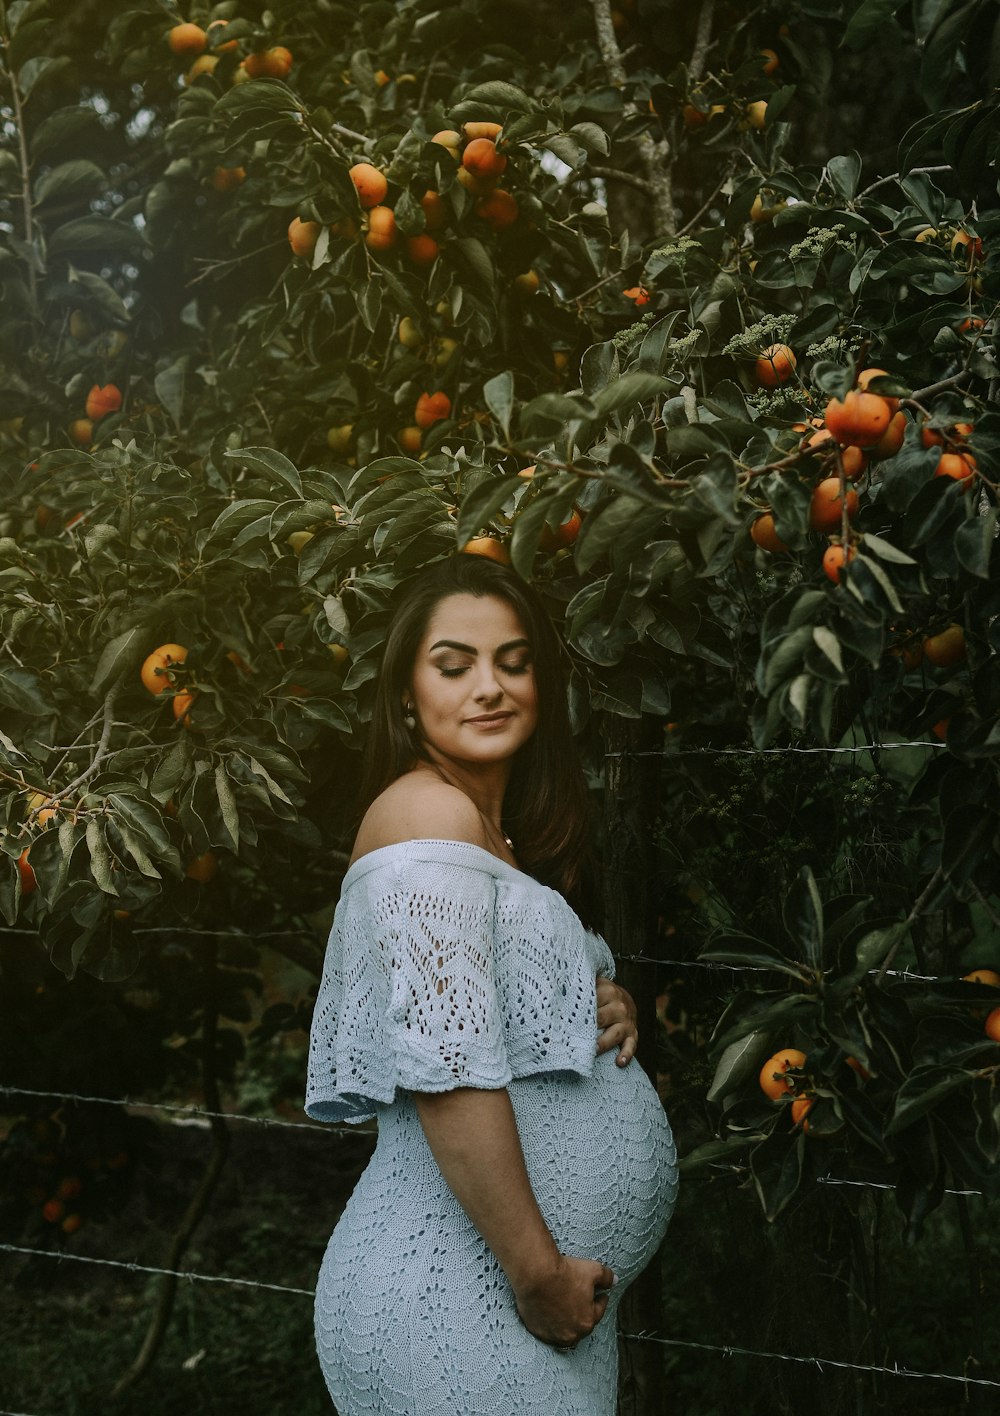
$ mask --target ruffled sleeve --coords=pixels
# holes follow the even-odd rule
[[[306,1112],[316,1120],[361,1121],[374,1115],[377,1106],[392,1103],[399,1089],[440,1093],[460,1086],[496,1089],[533,1072],[569,1069],[588,1076],[593,1065],[596,1034],[594,994],[595,959],[592,940],[562,899],[476,847],[454,842],[410,842],[376,852],[349,871],[333,924],[311,1030]]]

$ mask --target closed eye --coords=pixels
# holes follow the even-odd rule
[[[506,674],[518,676],[528,673],[532,666],[530,661],[524,663],[508,664],[499,663],[498,668]],[[450,678],[456,678],[468,671],[470,665],[462,665],[458,666],[441,666],[439,671],[443,677]]]

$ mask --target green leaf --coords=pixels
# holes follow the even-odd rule
[[[581,122],[573,125],[569,130],[569,135],[576,138],[592,156],[606,156],[610,153],[611,141],[609,134],[597,124],[592,122]]]
[[[856,968],[859,978],[874,969],[879,968],[900,939],[906,934],[907,925],[900,923],[869,931],[859,941],[855,949]]]
[[[106,839],[106,827],[104,822],[91,818],[86,825],[86,841],[90,856],[90,867],[91,873],[100,890],[109,895],[118,896],[113,877],[113,858]]]
[[[157,800],[166,801],[182,782],[190,765],[192,753],[188,734],[181,734],[175,742],[158,761],[150,785],[150,791]]]
[[[746,1139],[742,1136],[704,1142],[678,1159],[678,1169],[682,1176],[701,1179],[714,1177],[720,1168],[729,1169],[733,1168],[733,1163],[740,1154],[746,1143]],[[722,1166],[728,1160],[729,1166]]]
[[[486,121],[497,121],[500,114],[508,110],[521,113],[533,112],[535,107],[533,100],[523,89],[505,81],[491,80],[477,85],[464,95],[461,104],[453,110],[454,116],[465,120],[465,109],[470,107],[487,110]],[[473,119],[478,115],[472,114]]]
[[[631,495],[620,493],[602,504],[586,517],[575,548],[574,559],[580,571],[590,570],[600,559],[608,556],[638,529],[645,538],[643,515],[649,511]],[[658,523],[663,513],[654,509],[653,517]]]
[[[496,273],[494,264],[482,242],[475,237],[461,237],[454,244],[454,248],[461,258],[470,274],[488,290],[493,291]]]
[[[593,399],[598,417],[607,417],[672,390],[673,386],[670,381],[661,376],[641,371],[637,371],[623,375],[596,394]]]
[[[248,755],[246,759],[248,765],[253,773],[264,781],[270,791],[276,798],[289,806],[293,805],[290,799],[271,775],[256,757]]]
[[[766,695],[771,693],[778,684],[798,672],[806,649],[813,641],[813,626],[803,625],[789,632],[778,644],[775,650],[763,656],[758,667],[757,675],[760,691]]]
[[[173,363],[155,375],[154,386],[157,396],[170,415],[176,427],[180,430],[183,422],[184,400],[186,371],[189,360],[186,354],[176,359]]]
[[[67,145],[79,139],[86,139],[101,132],[100,117],[95,108],[88,105],[62,107],[46,117],[33,132],[30,142],[30,152],[36,161],[49,151],[58,152],[65,151]]]
[[[843,662],[840,643],[836,636],[833,632],[824,626],[814,626],[813,631],[813,639],[817,646],[839,673],[843,674]]]
[[[711,942],[701,951],[700,958],[709,961],[749,968],[763,968],[780,972],[801,981],[804,976],[801,967],[792,963],[777,951],[770,948],[765,942],[748,935],[727,933],[716,942]]]
[[[749,1033],[743,1038],[729,1045],[723,1052],[716,1067],[714,1078],[706,1096],[708,1102],[717,1102],[729,1094],[739,1091],[745,1083],[758,1073],[772,1044],[764,1031]]]
[[[233,850],[238,852],[240,828],[239,813],[233,784],[228,774],[224,763],[218,762],[215,771],[215,783],[223,822],[232,842]]]
[[[515,474],[507,476],[494,476],[477,484],[475,488],[461,500],[456,532],[458,544],[463,545],[490,522],[494,516],[519,487],[524,486],[524,480]]]
[[[588,154],[587,149],[584,145],[565,134],[554,134],[546,136],[543,140],[544,145],[553,155],[572,169],[581,168],[586,162]]]
[[[302,109],[294,93],[284,83],[271,79],[257,79],[249,82],[231,87],[215,104],[215,112],[229,118],[250,113],[258,114],[263,118],[271,118],[280,114],[296,114]]]
[[[889,1135],[897,1134],[934,1109],[960,1089],[971,1085],[975,1079],[975,1071],[945,1066],[932,1065],[915,1069],[905,1080],[896,1094],[893,1112],[885,1131]]]
[[[817,885],[811,869],[803,865],[785,900],[782,912],[784,926],[789,936],[798,946],[811,969],[818,971],[822,966],[823,940],[823,906]]]
[[[274,479],[287,486],[298,496],[303,496],[303,492],[300,474],[288,458],[274,449],[263,447],[250,447],[226,451],[224,457],[243,463],[253,471],[261,473],[270,481]]]
[[[90,693],[102,693],[107,687],[118,679],[130,668],[137,665],[143,644],[149,634],[144,626],[135,626],[120,634],[106,644],[99,658],[90,687]]]
[[[0,703],[4,703],[17,711],[33,717],[46,713],[50,708],[40,690],[37,675],[30,670],[0,664]]]
[[[508,370],[504,370],[487,381],[483,388],[483,395],[489,410],[501,428],[505,438],[509,439],[511,418],[514,404],[514,374]]]
[[[513,567],[522,578],[531,581],[534,559],[547,518],[553,508],[551,497],[537,497],[519,511],[514,523],[509,547]]]
[[[90,215],[63,224],[52,233],[48,242],[48,257],[89,255],[101,258],[102,265],[112,255],[135,255],[144,248],[144,236],[133,227],[119,220],[114,220],[97,215]]]
[[[862,169],[861,157],[853,151],[850,155],[831,158],[827,165],[827,170],[835,189],[840,197],[849,202],[855,197]]]
[[[150,879],[162,879],[161,873],[156,867],[149,855],[143,838],[121,822],[115,822],[114,828],[123,846],[132,857],[141,874]]]
[[[975,516],[965,521],[957,528],[954,539],[955,552],[960,565],[970,574],[984,580],[990,579],[990,564],[997,538],[997,528],[1000,515],[995,507],[986,508],[985,514]]]
[[[595,405],[589,400],[556,393],[548,393],[537,396],[522,407],[519,416],[519,426],[522,436],[553,437],[568,427],[572,430],[581,424],[595,419],[597,415]]]
[[[40,207],[53,200],[69,203],[81,200],[90,200],[96,192],[103,190],[106,182],[104,173],[96,163],[86,159],[77,159],[62,163],[46,172],[35,184],[34,193],[35,206]]]
[[[880,536],[867,532],[864,537],[861,546],[861,554],[873,553],[881,559],[891,563],[898,564],[913,565],[917,563],[912,557],[897,548]]]
[[[128,829],[151,845],[162,856],[174,856],[175,852],[161,811],[157,805],[124,792],[114,791],[108,793],[107,800],[115,815],[115,823],[120,830]]]
[[[805,1137],[797,1130],[785,1130],[780,1122],[768,1139],[755,1146],[750,1155],[750,1168],[755,1187],[767,1221],[773,1222],[794,1197],[801,1179]]]
[[[786,1034],[799,1023],[808,1028],[818,1012],[817,999],[798,993],[778,995],[770,994],[751,995],[752,1000],[737,1012],[733,1006],[726,1012],[718,1025],[718,1036],[713,1037],[713,1049],[724,1048],[757,1029],[779,1036]]]
[[[619,361],[617,348],[611,340],[603,343],[592,345],[584,352],[581,362],[581,383],[585,394],[589,397],[593,398],[619,377]]]
[[[20,66],[16,81],[22,97],[26,101],[40,81],[51,79],[57,74],[68,67],[70,63],[68,56],[51,57],[39,56],[28,60]]]

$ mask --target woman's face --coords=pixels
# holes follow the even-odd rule
[[[458,763],[487,765],[511,759],[534,733],[538,718],[536,685],[530,645],[523,625],[514,607],[500,597],[458,593],[441,600],[432,613],[423,639],[417,649],[407,699],[414,705],[418,732],[430,754]]]

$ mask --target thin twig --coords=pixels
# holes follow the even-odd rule
[[[971,373],[967,370],[963,370],[956,374],[912,393],[909,399],[901,400],[905,402],[918,402],[938,393],[955,387],[959,387],[971,378]]]
[[[880,984],[888,971],[911,926],[923,911],[924,905],[938,887],[943,873],[940,865],[935,871],[926,887],[914,904],[909,914],[901,927],[899,936],[889,951],[879,970],[875,980],[876,984]]]
[[[969,882],[970,887],[984,911],[990,919],[994,926],[1000,929],[1000,917],[990,904],[974,880],[970,879]]]
[[[57,793],[51,796],[46,805],[53,806],[79,787],[95,774],[107,754],[114,722],[114,704],[124,685],[119,681],[107,693],[104,703],[102,733],[93,759],[86,769]]]
[[[904,174],[897,172],[888,176],[878,179],[854,198],[855,203],[880,187],[901,179]],[[950,164],[942,164],[944,165],[914,168],[904,175],[910,175],[914,173],[922,173],[926,174],[944,172],[953,170]]]
[[[676,234],[680,236],[685,234],[693,228],[715,201],[725,185],[730,179],[731,173],[728,174],[718,183],[709,197],[687,223],[678,230]]]

